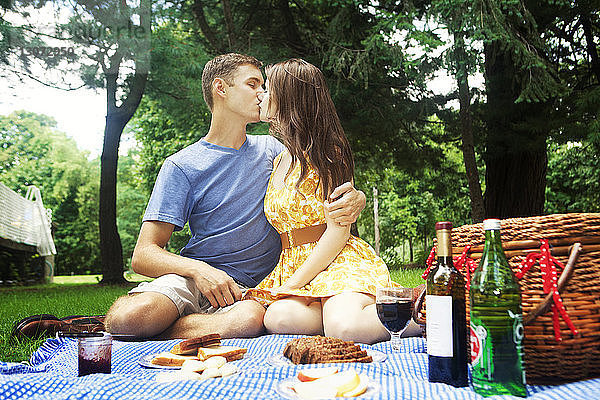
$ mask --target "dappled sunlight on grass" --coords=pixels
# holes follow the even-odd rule
[[[58,284],[93,284],[97,283],[102,279],[102,275],[73,275],[71,276],[55,276],[53,282],[53,283]],[[125,279],[130,282],[137,282],[148,281],[152,279],[142,275],[137,274],[132,272],[126,271],[124,274]]]
[[[420,268],[411,269],[407,269],[402,268],[398,269],[394,269],[390,270],[391,279],[405,287],[415,287],[426,282],[420,277],[425,270]]]

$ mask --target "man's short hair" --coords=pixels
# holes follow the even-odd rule
[[[223,78],[229,85],[233,85],[233,79],[235,72],[240,65],[252,65],[258,68],[262,68],[262,63],[254,57],[246,55],[234,53],[230,53],[226,54],[220,55],[207,62],[203,70],[202,79],[202,83],[203,97],[212,112],[213,106],[212,84],[215,78]]]

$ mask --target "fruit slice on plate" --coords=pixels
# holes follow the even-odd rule
[[[292,387],[295,392],[301,397],[305,399],[323,399],[341,396],[348,392],[351,392],[358,387],[361,382],[361,378],[355,371],[351,369],[332,374],[312,381],[308,381],[304,382],[300,381],[295,383]]]
[[[334,367],[329,367],[325,368],[315,368],[300,370],[297,376],[298,380],[305,382],[313,381],[321,378],[335,374],[338,372],[338,368]]]
[[[360,374],[359,377],[359,384],[352,390],[343,393],[343,397],[356,397],[361,395],[366,392],[367,389],[369,384],[369,379],[367,375],[365,374]]]
[[[292,387],[298,396],[303,399],[329,399],[333,398],[337,396],[337,389],[329,384],[324,384],[316,379],[315,381],[303,382],[296,382]]]

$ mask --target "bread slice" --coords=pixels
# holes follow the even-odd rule
[[[171,353],[175,354],[184,355],[193,355],[197,354],[197,349],[200,347],[216,346],[220,345],[220,339],[221,339],[219,334],[209,334],[201,337],[183,340],[183,341],[177,344],[171,349]]]
[[[163,353],[156,354],[151,361],[152,364],[163,366],[180,366],[187,360],[198,360],[197,356],[189,355],[180,355],[174,354],[170,352],[161,352]]]
[[[210,347],[202,347],[198,348],[197,356],[199,360],[203,361],[211,357],[216,356],[220,356],[225,357],[228,362],[236,360],[242,358],[247,351],[247,349],[235,346],[214,346]]]

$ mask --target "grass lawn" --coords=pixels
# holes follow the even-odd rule
[[[425,270],[417,268],[415,269],[398,269],[390,270],[390,273],[392,280],[406,287],[415,287],[426,282],[421,276]]]
[[[0,288],[0,361],[11,362],[21,362],[29,359],[31,354],[43,343],[44,339],[15,341],[10,339],[10,334],[14,323],[28,316],[38,314],[52,314],[60,318],[72,315],[101,315],[105,313],[116,298],[124,294],[139,281],[144,280],[144,276],[126,276],[133,283],[123,286],[101,286],[96,284],[100,278],[97,274],[87,276],[56,276],[53,284],[24,287],[18,287]],[[404,286],[413,287],[424,282],[420,277],[423,271],[419,269],[391,270],[392,279]]]
[[[116,298],[127,293],[126,292],[137,283],[123,286],[105,286],[76,283],[69,283],[59,284],[54,284],[25,287],[0,288],[0,361],[18,362],[28,360],[32,352],[40,346],[44,339],[34,340],[22,340],[18,342],[10,339],[10,334],[14,323],[28,316],[38,314],[52,314],[60,318],[72,315],[100,315],[105,313]]]

